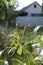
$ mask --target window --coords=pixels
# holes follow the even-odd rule
[[[41,14],[36,13],[32,13],[31,16],[43,16],[43,14],[39,13]]]
[[[37,7],[35,3],[34,6],[35,9]]]
[[[22,11],[23,12],[19,12],[19,16],[28,16],[28,12]]]

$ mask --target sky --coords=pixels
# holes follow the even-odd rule
[[[19,5],[17,9],[15,10],[20,10],[24,7],[27,6],[35,1],[37,1],[41,6],[42,4],[42,0],[18,0]]]

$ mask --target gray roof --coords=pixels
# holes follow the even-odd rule
[[[39,3],[35,1],[36,2],[34,2],[27,6],[22,9],[23,10],[29,8],[32,4],[36,3],[41,7],[42,7]]]

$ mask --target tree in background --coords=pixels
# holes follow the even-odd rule
[[[8,23],[9,19],[14,18],[15,14],[15,11],[14,8],[15,10],[14,5],[16,2],[16,0],[10,0],[12,1],[8,0],[10,1],[6,0],[0,0],[0,19],[4,21],[5,21],[5,27],[6,35],[7,37],[8,31]],[[4,55],[6,55],[6,57],[8,61],[9,65],[12,65],[11,60],[10,61],[9,56],[7,50],[6,51]],[[4,47],[4,42],[2,42],[2,36],[1,36],[0,37],[0,43],[1,49],[6,49],[5,45]],[[1,33],[0,31],[0,36],[1,34]],[[6,39],[7,39],[8,38],[6,38]]]
[[[42,15],[43,13],[43,0],[42,1]]]
[[[6,34],[8,34],[8,21],[11,20],[12,20],[16,17],[17,13],[15,10],[15,6],[14,6],[16,2],[16,0],[0,0],[0,19],[5,21],[5,26],[6,30],[5,28]]]

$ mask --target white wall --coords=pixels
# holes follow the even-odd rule
[[[16,22],[19,21],[20,22],[20,26],[30,25],[31,26],[42,25],[43,25],[43,17],[39,16],[40,17],[36,16],[38,17],[34,16],[36,17],[32,16],[34,17],[30,16],[28,17],[26,16],[24,17],[16,17]]]
[[[31,12],[32,13],[39,13],[37,14],[41,13],[41,6],[39,5],[35,2],[34,3],[29,6],[30,7],[24,8],[25,12],[28,12],[30,15],[26,16],[19,17],[21,16],[16,17],[16,21],[20,21],[20,26],[28,25],[33,26],[39,25],[43,25],[43,17],[39,16],[31,16]],[[38,7],[34,8],[34,4],[38,5],[36,6]]]
[[[24,8],[25,12],[28,12],[29,14],[34,13],[41,13],[41,6],[39,5],[35,2],[34,3],[25,9]],[[34,4],[38,5],[36,6],[38,7],[34,8]]]

